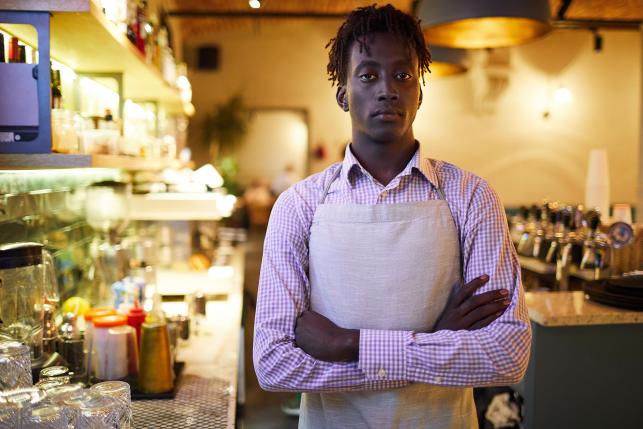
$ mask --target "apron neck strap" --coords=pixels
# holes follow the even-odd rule
[[[335,180],[339,177],[341,170],[341,164],[337,169],[333,174],[333,175],[326,185],[324,189],[324,191],[321,198],[319,202],[319,206],[320,205],[324,203],[330,187]]]
[[[330,187],[334,181],[338,178],[341,172],[342,167],[341,164],[333,174],[331,178],[325,186],[323,193],[319,201],[319,205],[324,204],[326,197],[328,194]],[[438,181],[435,186],[431,185],[439,195],[439,199],[446,201],[446,197],[444,192],[440,185],[439,180],[436,173],[436,180]]]

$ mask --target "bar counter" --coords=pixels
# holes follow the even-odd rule
[[[524,421],[526,429],[562,429],[575,428],[592,429],[615,428],[643,428],[641,389],[643,382],[643,313],[599,304],[586,299],[584,293],[578,292],[527,292],[526,298],[532,329],[532,344],[529,365],[524,379],[516,388],[524,398]]]
[[[233,274],[227,278],[221,277],[214,279],[205,273],[200,275],[190,272],[183,273],[179,271],[159,272],[159,286],[164,283],[163,275],[172,280],[174,287],[179,286],[176,282],[184,279],[183,288],[198,288],[199,277],[204,286],[218,290],[217,295],[210,295],[213,299],[206,303],[206,318],[199,328],[197,332],[192,331],[187,342],[179,346],[177,360],[186,364],[180,379],[176,397],[171,400],[140,400],[132,401],[134,423],[137,428],[201,428],[206,429],[235,428],[235,420],[240,352],[244,254],[243,245],[237,245],[230,264],[233,268]],[[168,314],[187,313],[187,305],[183,302],[163,302],[163,309]]]
[[[558,326],[577,326],[623,324],[643,324],[643,312],[623,309],[600,304],[587,299],[582,291],[572,292],[527,292],[525,296],[530,318],[539,325],[551,327]]]

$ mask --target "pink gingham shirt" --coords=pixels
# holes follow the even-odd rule
[[[257,304],[253,358],[260,385],[266,390],[311,392],[382,389],[400,387],[410,383],[427,383],[436,385],[464,387],[515,384],[523,377],[528,362],[531,334],[520,274],[520,268],[508,231],[504,209],[497,195],[484,180],[451,164],[423,157],[420,147],[403,171],[384,187],[359,164],[348,147],[343,161],[292,186],[279,197],[272,211],[265,239]],[[347,363],[319,361],[295,346],[295,323],[297,318],[310,305],[310,286],[308,278],[308,243],[313,215],[326,186],[340,166],[341,174],[330,186],[325,203],[354,204],[399,204],[441,198],[435,187],[439,184],[444,192],[459,234],[465,283],[483,274],[488,274],[491,280],[476,293],[503,288],[509,289],[511,303],[506,312],[487,327],[472,331],[439,331],[431,333],[385,330],[360,330],[359,361]]]

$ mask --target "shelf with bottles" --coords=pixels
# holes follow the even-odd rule
[[[167,25],[161,21],[155,28],[153,20],[147,20],[135,1],[103,1],[100,7],[95,0],[86,0],[87,11],[81,12],[54,13],[51,19],[50,37],[52,58],[74,70],[80,70],[96,72],[123,73],[123,96],[132,99],[154,99],[165,105],[176,113],[184,113],[184,104],[188,109],[192,108],[179,87],[185,87],[184,79],[180,79],[177,86],[176,67],[169,42]],[[0,29],[18,38],[32,47],[37,47],[37,34],[33,26],[16,24],[0,24]],[[135,16],[129,26],[125,22],[133,12]],[[119,22],[116,23],[107,18],[102,9]]]
[[[175,115],[168,106],[155,100],[134,100],[124,97],[123,85],[124,75],[120,73],[78,73],[60,62],[52,61],[50,70],[51,136],[46,143],[53,153],[20,155],[0,155],[0,168],[11,169],[98,167],[120,168],[131,170],[148,170],[161,169],[171,165],[175,159],[177,144],[186,141],[187,119],[181,115]],[[7,58],[12,63],[0,64],[5,70],[18,68],[20,72],[29,76],[17,76],[17,81],[31,92],[24,97],[35,99],[16,109],[23,112],[31,112],[29,123],[37,124],[35,85],[29,82],[31,78],[30,73],[38,57],[32,47],[24,44],[16,38],[0,31],[0,40],[5,39]],[[25,119],[25,115],[9,114],[21,99],[14,102],[3,100],[7,105],[0,119],[0,124],[12,121],[6,118],[7,114],[16,121]],[[7,91],[21,92],[7,86]],[[0,89],[8,85],[0,82]],[[16,145],[20,144],[16,136]]]

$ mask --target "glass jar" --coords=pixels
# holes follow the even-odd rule
[[[130,386],[128,383],[120,381],[109,381],[95,384],[89,389],[104,396],[108,396],[117,400],[119,404],[119,429],[129,429],[133,427],[131,405],[131,397]]]
[[[28,412],[23,415],[22,424],[22,429],[68,429],[68,420],[64,412],[63,408],[49,404],[42,404],[32,408]]]
[[[53,260],[50,254],[43,249],[43,244],[31,242],[0,244],[0,321],[0,340],[15,340],[31,346],[32,359],[36,362],[44,360],[42,349],[44,314],[44,304],[56,304],[58,300],[58,289]]]
[[[54,366],[50,367],[44,368],[40,371],[40,381],[53,380],[59,381],[62,384],[68,384],[71,380],[71,376],[68,368],[64,366]]]
[[[20,428],[21,422],[26,416],[30,415],[32,408],[36,407],[42,402],[46,395],[44,392],[34,387],[30,387],[0,392],[0,422],[4,420],[15,423],[13,426],[0,426],[1,427],[16,428]]]
[[[63,413],[65,414],[66,418],[70,425],[69,427],[74,427],[76,410],[68,407],[66,404],[67,401],[72,401],[76,398],[83,397],[86,393],[81,384],[67,384],[54,387],[46,391],[47,395],[47,402],[49,403],[63,408]]]
[[[65,401],[65,404],[73,415],[73,427],[77,429],[114,428],[118,428],[118,422],[120,406],[117,400],[88,390],[84,390],[82,395],[75,396]]]
[[[0,341],[0,390],[5,390],[28,387],[32,386],[33,382],[31,368],[31,352],[30,347],[17,341]]]

